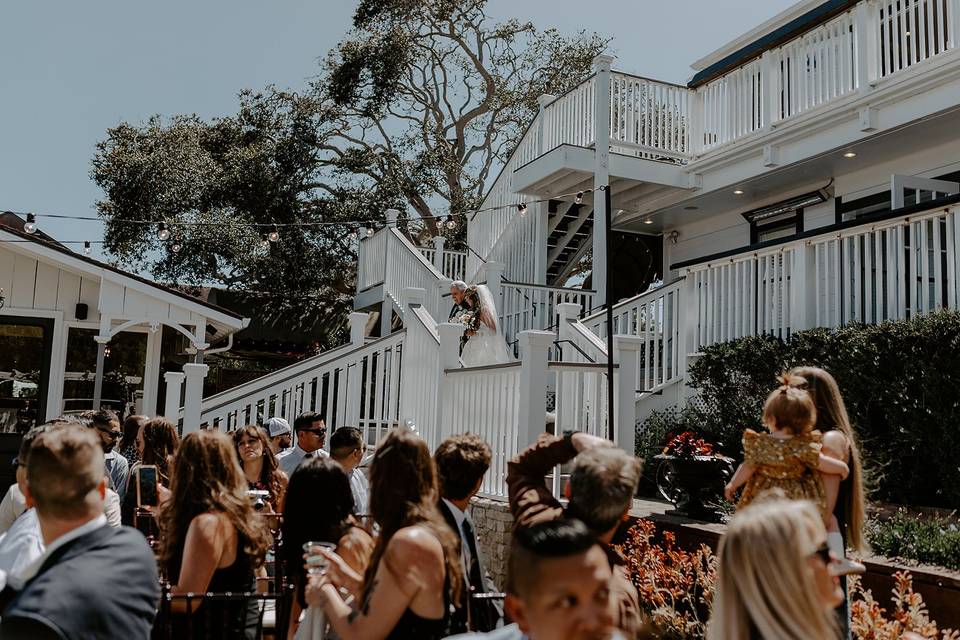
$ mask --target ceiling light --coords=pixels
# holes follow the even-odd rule
[[[648,216],[643,221],[644,224],[652,224],[653,222],[652,218]]]
[[[857,153],[853,151],[848,151],[843,154],[843,157],[848,158],[853,158],[857,156]]]
[[[684,210],[691,211],[700,209],[698,208],[700,207],[693,205],[689,205],[684,207]]]
[[[744,191],[740,189],[737,189],[733,191],[734,196],[735,195],[741,195],[745,192]]]

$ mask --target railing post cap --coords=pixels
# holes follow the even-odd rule
[[[552,94],[542,94],[537,97],[537,103],[540,108],[541,109],[545,108],[548,104],[556,100],[556,96]]]
[[[637,351],[642,350],[645,340],[643,337],[639,336],[621,335],[615,335],[613,336],[614,346],[614,350]]]
[[[611,55],[602,53],[594,57],[593,62],[593,67],[595,71],[607,71],[609,70],[615,58]]]
[[[522,350],[526,351],[530,348],[550,348],[556,339],[556,334],[546,331],[526,330],[518,333],[518,340]]]
[[[168,371],[164,373],[164,378],[165,382],[170,383],[172,382],[177,383],[181,383],[186,375],[181,371]]]
[[[399,209],[391,209],[386,209],[385,213],[386,219],[388,223],[396,223],[400,213]]]
[[[403,289],[401,296],[401,302],[404,307],[412,305],[423,305],[426,298],[426,291],[422,288],[407,287]]]
[[[184,375],[188,378],[197,377],[205,377],[209,369],[209,365],[198,363],[187,363],[182,366]]]
[[[569,302],[563,302],[555,305],[558,314],[562,316],[575,318],[579,316],[582,308],[579,303]]]
[[[441,235],[437,235],[432,238],[432,241],[436,248],[438,249],[444,245],[446,241],[445,237]]]

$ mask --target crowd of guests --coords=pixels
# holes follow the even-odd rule
[[[509,462],[506,481],[514,523],[504,595],[487,575],[470,507],[491,465],[491,446],[474,434],[452,435],[432,452],[413,429],[392,428],[369,455],[362,431],[342,426],[328,436],[324,416],[306,412],[290,423],[277,417],[227,433],[199,430],[180,438],[175,424],[165,419],[128,416],[121,424],[109,410],[62,417],[27,432],[17,459],[16,482],[0,502],[0,638],[148,637],[163,628],[167,637],[256,638],[263,624],[264,604],[255,595],[267,581],[291,585],[292,603],[282,611],[288,638],[401,639],[476,638],[546,640],[648,637],[637,591],[613,542],[629,516],[641,474],[641,462],[607,440],[583,433],[545,434]],[[833,639],[849,635],[842,574],[858,569],[856,563],[841,564],[847,550],[862,546],[863,484],[857,445],[835,380],[819,368],[793,370],[770,396],[762,420],[769,433],[745,433],[745,462],[727,488],[730,499],[743,487],[740,506],[720,544],[718,581],[709,628],[711,640]],[[546,478],[563,464],[571,469],[564,501],[554,495]],[[156,470],[156,501],[145,499],[141,469]],[[204,593],[239,595],[204,599]]]

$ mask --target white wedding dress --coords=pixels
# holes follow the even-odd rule
[[[499,330],[495,303],[489,289],[484,285],[479,285],[477,289],[482,311],[480,328],[474,335],[469,337],[462,351],[461,358],[464,367],[474,367],[510,363],[513,359],[502,335]],[[488,313],[492,308],[494,313]]]

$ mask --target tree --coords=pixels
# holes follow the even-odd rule
[[[539,94],[564,92],[587,76],[592,58],[608,44],[596,35],[581,33],[569,38],[513,20],[493,25],[485,12],[486,0],[360,0],[351,33],[325,58],[319,78],[299,92],[268,89],[241,92],[238,114],[206,122],[195,116],[154,117],[141,126],[120,123],[98,145],[91,175],[106,195],[97,206],[106,223],[105,247],[124,266],[150,271],[158,280],[199,285],[211,284],[263,294],[265,303],[279,304],[301,314],[322,309],[341,322],[354,290],[356,254],[352,228],[335,222],[380,217],[388,207],[412,212],[400,224],[411,235],[449,234],[462,241],[465,224],[451,231],[439,228],[432,215],[462,214],[476,207],[490,185],[492,172],[505,161],[535,113]],[[157,240],[156,230],[135,220],[164,220],[172,229],[181,251]],[[254,224],[260,233],[291,222],[315,226],[280,227],[281,241],[264,248],[259,234],[233,224]]]

